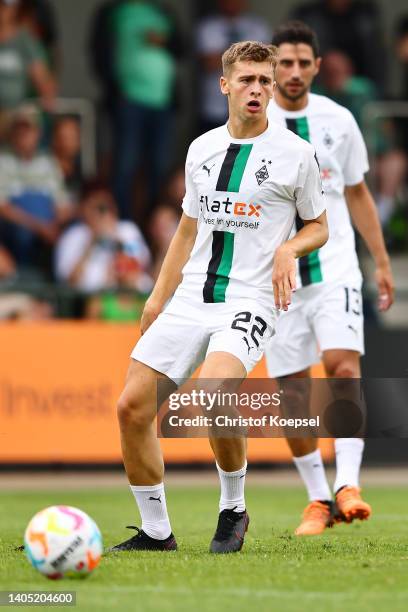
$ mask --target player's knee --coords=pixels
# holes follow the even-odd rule
[[[353,363],[345,360],[337,363],[328,373],[331,379],[330,385],[331,391],[336,398],[340,397],[344,399],[348,397],[352,399],[356,390],[355,386],[351,381],[360,377],[358,368],[354,367]]]
[[[358,368],[354,366],[354,364],[350,362],[346,361],[341,361],[338,363],[333,365],[332,372],[329,372],[329,374],[332,378],[336,378],[340,379],[345,378],[358,378],[359,376]]]
[[[285,418],[288,419],[299,417],[301,412],[303,413],[308,408],[308,404],[305,401],[305,397],[296,389],[285,390],[284,395],[281,399],[280,408],[281,415]]]
[[[318,443],[317,438],[294,438],[288,437],[287,442],[294,457],[301,457],[309,454],[313,452],[317,449]]]
[[[307,415],[303,412],[308,411],[310,386],[310,380],[307,378],[281,377],[280,382],[280,386],[283,392],[281,398],[280,408],[282,415],[286,418],[293,418]]]
[[[130,426],[137,429],[144,429],[150,426],[154,418],[152,411],[141,398],[133,395],[133,396],[124,392],[120,398],[117,405],[117,412],[119,423],[122,429]]]

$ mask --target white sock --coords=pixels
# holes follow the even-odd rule
[[[139,486],[129,485],[137,503],[142,521],[141,529],[148,535],[153,538],[163,540],[167,538],[171,533],[171,528],[167,511],[164,484],[162,483],[152,486]]]
[[[357,438],[335,439],[336,467],[336,479],[334,485],[334,492],[337,492],[341,487],[348,486],[359,487],[359,475],[364,447],[364,440]]]
[[[220,480],[221,488],[219,507],[220,512],[226,509],[234,509],[237,513],[246,510],[244,493],[246,469],[247,469],[247,461],[244,465],[240,470],[229,472],[222,470],[218,464],[216,464]]]
[[[325,473],[325,469],[323,464],[320,450],[318,448],[316,451],[300,457],[293,457],[293,460],[306,487],[308,495],[310,501],[320,500],[321,501],[328,501],[332,499],[332,497]]]

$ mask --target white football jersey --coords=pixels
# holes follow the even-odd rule
[[[250,297],[265,301],[270,305],[273,299],[272,280],[273,259],[276,248],[288,239],[297,213],[304,221],[318,217],[325,209],[320,177],[313,147],[290,131],[272,122],[266,131],[257,137],[249,139],[233,139],[225,125],[204,134],[191,143],[186,162],[186,194],[182,204],[185,215],[197,219],[197,237],[189,259],[183,270],[183,279],[175,294],[208,303],[223,302],[233,299]]]
[[[322,281],[357,280],[362,279],[355,247],[355,239],[348,209],[344,196],[344,188],[361,182],[369,168],[367,152],[361,133],[355,120],[350,111],[324,96],[309,94],[308,106],[300,111],[292,112],[279,107],[273,99],[269,105],[268,114],[270,121],[281,124],[311,143],[316,150],[325,197],[329,230],[329,240],[322,248],[299,260],[298,269],[298,286],[303,286]],[[298,220],[297,227],[301,226]]]

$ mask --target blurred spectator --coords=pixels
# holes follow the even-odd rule
[[[55,242],[60,226],[71,218],[73,212],[72,207],[68,204],[61,174],[55,161],[49,154],[39,152],[38,147],[41,135],[39,114],[36,108],[30,105],[22,106],[15,114],[12,125],[10,152],[0,155],[0,217],[3,239],[19,265],[34,267],[38,264],[38,256],[44,255],[45,249],[40,249],[41,245],[51,245]]]
[[[407,171],[408,163],[406,151],[396,146],[384,154],[379,156],[375,160],[375,167],[376,189],[375,197],[381,222],[384,227],[388,225],[397,208],[397,199],[402,188]],[[392,236],[387,233],[387,238],[392,240]],[[408,236],[404,236],[405,243]]]
[[[43,108],[49,111],[53,108],[56,90],[56,85],[46,64],[43,48],[32,36],[18,24],[18,0],[0,0],[0,139],[5,132],[9,115],[8,111],[17,107],[28,97],[32,86],[37,96],[41,98]]]
[[[264,19],[247,12],[247,0],[218,0],[218,13],[205,18],[199,22],[197,33],[197,50],[201,64],[198,101],[199,123],[199,134],[214,128],[226,122],[227,116],[227,101],[220,91],[219,81],[221,73],[221,55],[231,44],[240,40],[256,40],[268,43],[271,39],[271,31]]]
[[[379,203],[380,207],[380,212],[383,222],[389,221],[388,238],[395,248],[406,247],[408,243],[408,190],[407,186],[408,166],[408,117],[396,117],[394,123],[394,127],[398,157],[393,164],[382,169],[389,190],[382,199]],[[395,28],[395,53],[402,69],[402,76],[399,80],[402,86],[398,96],[408,105],[408,13],[399,18]],[[405,181],[405,190],[400,186]],[[395,183],[398,189],[393,188]]]
[[[87,292],[94,292],[112,288],[124,287],[136,289],[144,294],[152,289],[152,281],[147,271],[150,263],[150,255],[149,250],[139,229],[132,221],[119,221],[117,207],[112,194],[105,186],[96,184],[89,185],[82,202],[82,221],[68,229],[61,237],[57,245],[55,262],[57,279],[69,283],[72,287]]]
[[[81,142],[80,123],[76,117],[70,116],[58,117],[53,127],[52,136],[52,151],[62,173],[64,180],[66,191],[71,202],[78,202],[82,185],[82,175],[80,161]]]
[[[374,81],[379,92],[383,92],[385,88],[385,54],[381,20],[376,2],[372,0],[317,0],[303,4],[291,11],[291,18],[298,19],[305,22],[316,32],[323,55],[333,49],[341,50],[351,59],[355,68],[357,75],[367,77]]]
[[[147,199],[150,208],[154,203],[162,182],[167,172],[172,152],[173,97],[176,74],[176,59],[173,45],[175,28],[175,21],[156,4],[142,0],[123,0],[113,11],[112,18],[115,53],[114,70],[119,96],[116,106],[115,142],[113,177],[114,191],[122,219],[130,219],[134,217],[132,209],[132,196],[135,173],[143,166],[147,179]]]
[[[99,4],[93,16],[90,30],[89,45],[89,52],[92,68],[95,75],[99,81],[102,88],[102,96],[109,106],[113,108],[113,103],[116,97],[117,90],[116,85],[114,65],[114,38],[112,26],[112,16],[114,9],[124,0],[106,0]]]
[[[0,295],[0,322],[5,321],[38,321],[53,318],[54,314],[52,306],[47,301],[28,295],[21,293],[9,293]]]
[[[46,53],[47,64],[51,69],[53,73],[57,73],[60,63],[60,53],[58,41],[58,33],[55,15],[55,10],[49,0],[20,0],[19,7],[19,22],[29,31],[31,35],[41,43]]]
[[[0,244],[0,282],[4,280],[8,279],[14,276],[16,271],[16,266],[14,261],[11,255],[5,247]]]
[[[401,63],[405,77],[400,81],[404,84],[400,95],[408,101],[408,14],[402,16],[398,21],[396,25],[395,36],[395,44],[397,57]]]
[[[363,128],[362,121],[362,112],[365,104],[369,102],[374,101],[377,97],[377,90],[375,84],[369,78],[355,75],[352,61],[346,54],[338,50],[332,50],[323,55],[319,83],[314,89],[318,93],[329,97],[350,110],[353,114],[361,129]]]
[[[114,63],[114,37],[112,25],[112,16],[114,9],[124,0],[105,0],[98,5],[92,18],[88,43],[88,52],[92,71],[96,78],[100,87],[101,95],[97,108],[98,114],[98,154],[100,158],[99,166],[107,166],[110,162],[110,156],[113,140],[112,125],[115,108],[115,102],[118,97],[118,89],[115,76]]]
[[[398,60],[402,69],[402,78],[399,80],[402,85],[399,95],[404,101],[408,103],[408,14],[401,17],[396,24],[395,35],[395,49]],[[408,153],[408,118],[405,118],[398,122],[399,145]]]
[[[185,183],[184,168],[179,168],[172,175],[164,189],[158,205],[150,219],[148,230],[153,256],[153,261],[152,274],[154,279],[157,279],[164,258],[177,227],[182,212],[181,205],[185,192]]]
[[[372,133],[370,134],[371,152],[374,156],[374,172],[376,180],[375,196],[382,225],[386,225],[392,215],[395,208],[395,198],[401,186],[405,171],[406,160],[403,153],[396,144],[396,136],[393,123],[389,121],[377,121],[372,127]],[[313,89],[318,93],[329,97],[338,103],[348,108],[353,114],[360,127],[364,131],[363,114],[365,105],[377,99],[377,92],[374,83],[367,78],[355,75],[352,62],[343,52],[333,50],[323,55],[319,84]]]
[[[114,292],[106,292],[100,295],[96,295],[88,299],[85,308],[85,317],[88,319],[105,321],[123,323],[138,321],[142,316],[145,300],[142,296],[138,295],[133,292],[123,291],[119,288]]]
[[[178,215],[181,216],[181,206],[185,193],[185,173],[184,166],[180,166],[171,173],[161,192],[161,204],[165,204],[176,210]]]

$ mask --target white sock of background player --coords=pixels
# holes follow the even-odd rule
[[[328,484],[322,459],[320,450],[318,448],[316,451],[300,457],[293,457],[293,460],[306,487],[309,499],[309,501],[330,501],[332,498],[331,492]]]
[[[345,486],[359,487],[359,476],[364,446],[364,440],[357,438],[342,438],[335,440],[336,466],[336,477],[334,485],[334,492]]]

